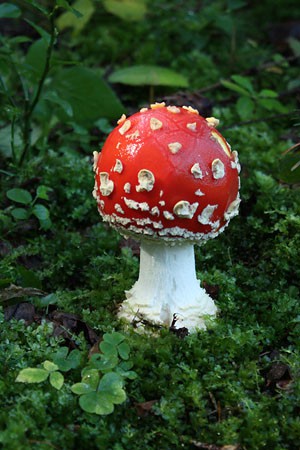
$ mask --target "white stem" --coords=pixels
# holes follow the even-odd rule
[[[164,324],[168,326],[172,323],[174,313],[178,320],[176,324],[177,328],[186,326],[190,331],[196,328],[205,328],[204,318],[208,315],[215,316],[217,309],[213,301],[201,286],[196,277],[194,251],[194,244],[188,244],[169,246],[148,241],[143,241],[141,245],[139,279],[126,294],[127,299],[123,302],[119,315],[131,321],[135,318],[141,317],[152,322]]]

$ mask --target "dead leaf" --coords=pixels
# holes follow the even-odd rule
[[[13,284],[12,284],[7,288],[3,289],[0,293],[0,301],[3,302],[10,300],[14,298],[18,298],[28,296],[43,296],[47,294],[43,291],[39,289],[29,287],[25,287],[17,286]]]
[[[30,324],[35,321],[36,314],[35,309],[35,307],[30,303],[24,302],[13,305],[8,305],[4,310],[4,318],[8,321],[12,319],[20,320],[24,320],[27,324]]]
[[[189,333],[188,328],[184,327],[178,328],[176,326],[177,319],[178,321],[176,314],[173,314],[173,318],[170,328],[169,326],[169,331],[173,333],[178,337],[182,339],[186,337]]]
[[[195,447],[200,449],[203,450],[237,450],[241,447],[240,446],[239,444],[231,445],[219,446],[214,444],[210,444],[201,442],[198,442],[194,440],[190,441]]]
[[[53,311],[48,317],[54,324],[54,336],[59,336],[66,340],[69,345],[74,346],[74,339],[71,338],[73,334],[77,335],[83,331],[85,338],[89,344],[93,346],[98,340],[98,336],[91,327],[88,326],[85,322],[80,319],[80,317],[74,314],[57,311]]]
[[[291,380],[289,365],[279,362],[274,362],[266,375],[267,385],[268,386],[269,386],[273,383],[277,383],[280,381],[287,380]]]
[[[215,300],[218,298],[220,290],[220,286],[216,285],[211,285],[204,281],[203,280],[202,285],[205,290],[209,295],[211,297]]]
[[[153,405],[159,401],[157,400],[146,401],[148,402],[135,403],[134,406],[136,407],[138,416],[140,417],[144,417],[148,415],[152,410]]]

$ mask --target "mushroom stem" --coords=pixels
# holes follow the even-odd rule
[[[127,299],[122,304],[119,316],[131,321],[135,318],[142,318],[152,322],[159,323],[169,326],[172,322],[174,313],[177,318],[176,327],[187,327],[190,331],[197,328],[205,328],[205,316],[215,316],[217,309],[213,301],[201,286],[196,277],[194,250],[194,245],[190,243],[171,246],[144,240],[141,244],[139,279],[126,294]]]

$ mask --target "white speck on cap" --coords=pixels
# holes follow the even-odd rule
[[[217,127],[219,124],[219,120],[213,117],[210,117],[206,118],[206,121],[210,127]]]
[[[122,208],[120,204],[115,204],[114,208],[115,208],[116,211],[122,214],[124,214],[124,210]]]
[[[150,208],[147,202],[138,202],[128,198],[124,197],[124,201],[127,207],[131,209],[145,211],[149,211]]]
[[[198,202],[191,204],[187,201],[183,200],[176,203],[173,209],[174,214],[178,217],[181,218],[185,218],[192,219],[194,215],[199,204]]]
[[[94,158],[93,166],[93,170],[96,171],[97,164],[99,156],[99,152],[95,151],[93,153],[93,160]]]
[[[130,134],[128,134],[127,133],[126,138],[129,139],[133,140],[139,137],[140,135],[140,134],[139,130],[136,130],[136,131]]]
[[[152,215],[154,215],[159,216],[160,214],[159,208],[156,206],[155,206],[151,208],[150,213]]]
[[[121,118],[116,122],[119,124],[120,124],[124,122],[125,122],[126,118],[126,115],[124,114],[122,114]]]
[[[173,215],[174,214],[172,214],[168,211],[163,211],[163,213],[164,217],[168,220],[173,220],[175,219]]]
[[[150,122],[150,126],[151,130],[156,130],[162,128],[163,124],[161,121],[154,117],[151,117]]]
[[[156,102],[156,103],[150,105],[151,109],[156,109],[160,108],[165,107],[165,102],[161,102],[161,103]]]
[[[175,106],[169,105],[171,106],[167,106],[167,109],[169,112],[177,114],[181,112],[180,108]]]
[[[194,178],[198,179],[202,179],[203,178],[203,174],[201,169],[199,165],[199,163],[196,163],[192,166],[191,171],[191,172],[194,177]]]
[[[121,161],[122,160],[116,159],[116,161],[115,165],[113,169],[114,172],[122,173],[123,169],[123,165]]]
[[[220,179],[224,177],[225,173],[225,168],[223,163],[220,159],[216,159],[212,161],[212,170],[213,178],[216,179]]]
[[[112,180],[109,180],[109,174],[106,172],[100,172],[100,191],[103,196],[108,196],[113,192],[114,188],[114,184]]]
[[[241,201],[241,200],[238,193],[238,195],[237,198],[229,205],[224,215],[225,219],[228,220],[229,220],[235,216],[238,215],[239,205]]]
[[[216,208],[217,210],[218,206],[219,205],[207,205],[202,211],[200,215],[198,217],[198,222],[204,225],[206,225],[210,223],[210,220]]]
[[[145,191],[149,192],[153,189],[155,181],[155,177],[151,171],[146,169],[143,169],[139,171],[138,176],[139,185],[136,186],[136,190],[137,192],[141,192]]]
[[[178,151],[182,148],[182,144],[181,144],[178,142],[174,142],[169,144],[168,143],[168,147],[172,154],[174,154],[178,153]]]
[[[199,115],[199,111],[198,110],[193,108],[194,107],[188,106],[183,106],[182,108],[192,113]]]
[[[192,123],[187,123],[186,127],[190,130],[192,131],[196,131],[196,126],[197,126],[196,122]]]
[[[130,120],[126,120],[123,124],[121,128],[120,127],[119,132],[122,136],[123,135],[129,130],[131,126],[131,122]]]
[[[130,193],[131,189],[131,184],[128,182],[124,184],[124,190],[126,193]]]

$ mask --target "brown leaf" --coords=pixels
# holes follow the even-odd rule
[[[27,324],[31,324],[35,319],[36,314],[34,306],[30,303],[22,302],[24,303],[19,303],[15,305],[11,305],[7,306],[4,310],[4,318],[8,321],[12,319],[20,320],[24,320]]]
[[[205,290],[212,298],[216,300],[218,298],[220,290],[220,286],[216,285],[211,285],[204,281],[203,280],[202,285]]]
[[[10,300],[14,298],[18,298],[28,296],[43,296],[47,294],[42,290],[30,287],[22,287],[12,284],[7,288],[3,289],[0,293],[0,301],[4,302]]]
[[[176,323],[178,319],[177,318],[176,314],[173,314],[173,318],[170,328],[169,326],[169,331],[173,333],[178,337],[182,339],[186,337],[189,333],[188,328],[184,327],[178,328],[176,328]]]
[[[158,400],[152,400],[147,402],[135,403],[134,406],[136,407],[138,416],[143,417],[147,416],[151,411],[154,404],[158,402]]]
[[[268,386],[272,383],[277,383],[278,381],[287,380],[291,380],[289,366],[286,364],[279,362],[274,362],[269,370],[266,375],[267,382],[267,386]]]
[[[93,354],[97,354],[100,353],[100,349],[99,346],[103,339],[101,338],[99,338],[90,349],[89,352],[89,356],[88,354],[89,359],[91,358]]]
[[[98,337],[94,330],[90,327],[75,314],[67,313],[59,311],[55,311],[49,315],[49,319],[54,322],[54,336],[59,336],[65,339],[70,344],[74,344],[72,337],[73,334],[77,335],[83,331],[85,338],[90,345],[94,345],[97,341]]]
[[[239,444],[229,445],[219,446],[214,444],[210,444],[201,442],[198,442],[194,440],[192,440],[191,443],[192,444],[197,448],[203,450],[237,450],[241,447],[240,446]]]

